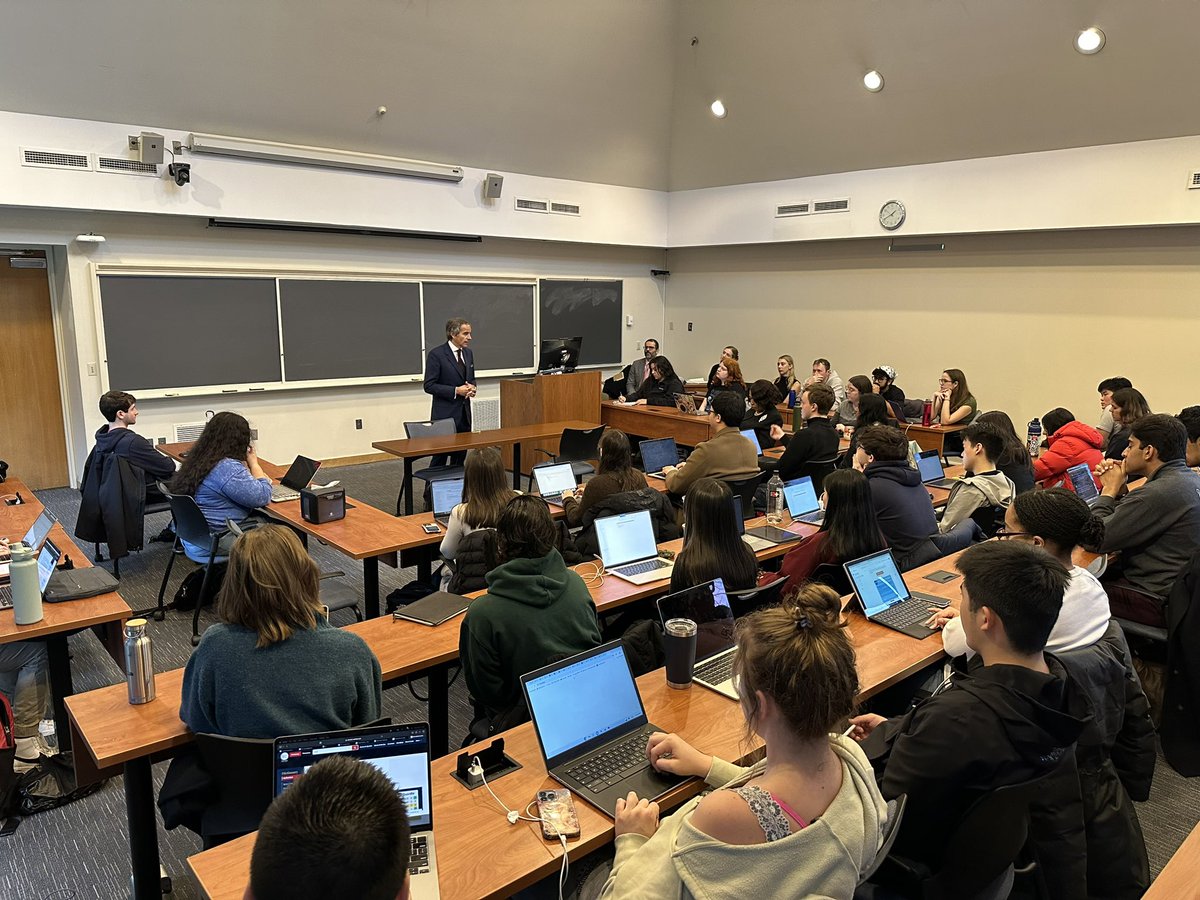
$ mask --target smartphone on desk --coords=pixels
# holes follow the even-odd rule
[[[430,522],[432,523],[427,523],[422,526],[423,531],[428,534],[438,534],[440,531],[440,526],[436,523]]]
[[[580,835],[580,826],[576,809],[570,791],[565,789],[538,791],[536,800],[543,836],[547,840],[558,840],[561,835],[569,840],[578,839]]]

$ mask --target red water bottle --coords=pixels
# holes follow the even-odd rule
[[[925,400],[923,404],[922,421],[922,425],[927,427],[931,425],[933,413],[933,405],[931,400]]]

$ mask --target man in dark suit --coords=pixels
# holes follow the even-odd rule
[[[446,324],[447,343],[432,348],[427,357],[423,389],[433,397],[430,420],[453,419],[458,433],[471,431],[471,417],[470,400],[476,393],[473,353],[469,347],[472,337],[471,325],[463,318],[452,318]],[[455,454],[434,456],[431,465],[462,464],[465,458],[465,451]]]

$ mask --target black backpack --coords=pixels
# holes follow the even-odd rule
[[[104,782],[100,781],[81,787],[77,786],[72,753],[68,751],[51,757],[41,757],[38,765],[16,779],[16,789],[17,809],[21,815],[27,816],[57,808],[87,796],[99,790]]]
[[[175,594],[172,607],[177,610],[194,610],[204,581],[205,570],[203,566],[192,571],[184,578]],[[202,600],[202,605],[207,606],[212,604],[221,587],[227,566],[226,562],[219,562],[211,565],[212,573],[209,578],[208,589],[205,596]]]

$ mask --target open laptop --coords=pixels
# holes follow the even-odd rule
[[[634,791],[639,797],[654,801],[686,778],[656,771],[650,766],[645,752],[650,733],[663,730],[649,723],[621,642],[613,641],[521,676],[522,687],[549,775],[610,816],[614,815],[616,800]]]
[[[785,483],[783,490],[785,503],[793,520],[815,525],[823,524],[825,514],[820,505],[812,480],[810,476],[804,476]]]
[[[271,502],[283,502],[299,499],[300,491],[308,487],[320,466],[320,462],[298,455],[279,484],[273,484]]]
[[[274,740],[274,796],[279,796],[312,766],[329,754],[349,756],[379,768],[391,781],[405,805],[411,835],[409,894],[416,900],[436,900],[440,895],[432,820],[429,725],[423,723],[377,726],[345,731],[281,737]]]
[[[767,549],[778,544],[802,540],[805,536],[774,525],[767,525],[746,529],[744,521],[741,496],[734,494],[733,499],[735,515],[742,540],[756,551]]]
[[[643,584],[669,578],[674,565],[659,557],[649,509],[598,518],[594,522],[601,558],[606,572],[634,584]]]
[[[666,466],[675,466],[679,464],[678,450],[674,437],[639,441],[639,449],[646,477],[665,478],[662,469]]]
[[[564,491],[573,490],[578,486],[570,463],[563,463],[546,466],[539,466],[532,469],[538,488],[538,492],[547,503],[558,506],[562,506],[562,495]]]
[[[939,451],[935,449],[921,451],[916,458],[917,466],[923,483],[928,487],[952,488],[958,479],[946,477],[942,465]]]
[[[732,680],[732,670],[735,641],[734,631],[735,621],[722,579],[718,579],[659,598],[656,602],[663,625],[672,618],[691,619],[697,625],[697,642],[693,680],[706,687],[734,700],[739,699]]]
[[[686,415],[698,415],[703,414],[703,411],[697,408],[695,395],[683,391],[683,393],[674,394],[675,404],[678,411]]]
[[[751,442],[755,449],[756,455],[761,456],[763,455],[762,447],[758,439],[756,431],[753,429],[742,429],[740,432],[742,436]]]
[[[454,507],[461,502],[464,488],[464,478],[450,478],[430,482],[430,486],[434,519],[444,527],[448,527],[450,516]]]
[[[931,617],[930,606],[944,608],[949,605],[947,600],[932,595],[910,592],[890,550],[884,550],[843,564],[844,569],[867,618],[882,625],[916,638],[925,638],[937,631],[922,624]]]
[[[47,538],[43,542],[37,558],[38,578],[38,588],[39,594],[44,596],[47,585],[55,572],[62,553],[53,542]],[[13,605],[13,595],[11,585],[0,586],[0,609],[10,609]]]
[[[44,509],[20,541],[26,545],[36,550],[40,548],[54,524],[58,521],[55,515],[48,509]],[[8,544],[0,543],[0,584],[8,583],[11,552]]]
[[[1092,506],[1101,495],[1096,485],[1090,468],[1085,462],[1069,467],[1066,471],[1075,493],[1086,502],[1088,506]]]

